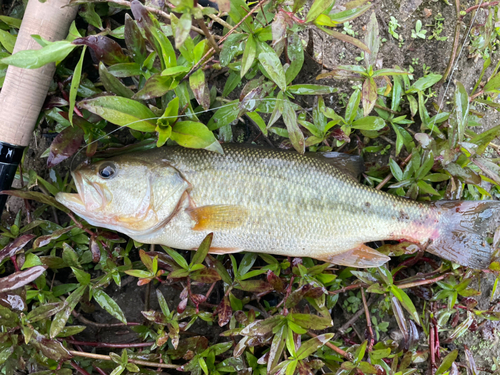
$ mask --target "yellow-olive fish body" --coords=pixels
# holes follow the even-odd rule
[[[491,245],[486,242],[485,233],[499,216],[500,201],[442,201],[434,203],[416,202],[382,192],[363,185],[334,166],[328,158],[314,157],[285,151],[225,145],[223,155],[212,152],[175,147],[167,147],[119,156],[89,165],[83,165],[73,172],[78,194],[59,193],[56,199],[92,224],[121,232],[140,242],[166,245],[179,249],[196,249],[207,234],[214,233],[211,251],[225,253],[245,251],[302,257],[312,257],[333,263],[359,267],[373,267],[385,263],[389,258],[368,247],[363,243],[380,240],[407,240],[421,244],[428,244],[427,250],[452,261],[475,268],[488,267],[492,251]]]

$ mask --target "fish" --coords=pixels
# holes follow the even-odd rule
[[[304,155],[290,151],[225,144],[221,153],[171,146],[121,155],[77,167],[72,173],[78,193],[58,193],[55,199],[92,225],[120,232],[141,243],[163,245],[177,249],[196,250],[207,234],[214,233],[210,253],[221,254],[245,251],[295,257],[309,257],[339,265],[354,267],[379,267],[391,258],[365,244],[383,240],[404,240],[425,246],[425,250],[455,263],[477,269],[488,268],[494,250],[485,238],[493,232],[500,216],[500,202],[492,200],[476,201],[415,201],[377,190],[362,184],[346,170],[352,171],[355,163],[332,153]]]

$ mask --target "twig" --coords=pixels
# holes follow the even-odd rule
[[[460,16],[458,20],[462,20],[464,16],[474,10],[479,8],[483,8],[493,6],[499,5],[500,1],[493,1],[491,2],[485,3],[477,5],[472,6],[463,11],[465,14]]]
[[[456,21],[454,38],[452,50],[448,64],[444,73],[440,81],[436,84],[442,85],[447,79],[453,67],[457,53],[459,45],[460,39],[460,28],[461,24],[460,17],[460,0],[455,0]]]
[[[445,278],[450,274],[446,273],[434,278],[430,279],[421,280],[404,284],[395,283],[396,286],[401,289],[405,289],[414,287],[424,285],[432,284]],[[331,295],[334,295],[361,288],[366,288],[370,285],[366,283],[360,283],[358,284],[353,284],[343,288],[333,291],[327,292]]]
[[[128,363],[133,363],[139,365],[151,367],[167,368],[174,369],[180,367],[180,365],[170,364],[158,363],[140,360],[128,359]],[[69,352],[74,356],[86,357],[87,358],[98,359],[112,361],[111,356],[97,354],[70,350]]]
[[[227,34],[222,37],[219,41],[219,46],[233,33],[234,33],[239,26],[252,14],[258,9],[260,5],[261,5],[268,0],[260,0],[258,4],[243,17],[235,26],[231,28]],[[208,59],[216,50],[212,47],[191,69],[186,75],[183,79],[187,79],[202,63],[202,61],[204,65],[208,60]],[[203,61],[207,59],[205,62]],[[118,1],[120,0],[115,0]]]
[[[379,190],[384,186],[386,185],[389,180],[393,177],[392,172],[391,172],[379,183],[375,189]],[[401,164],[401,166],[405,166],[411,159],[412,154],[411,154],[407,156],[407,157]]]
[[[431,284],[436,282],[442,280],[448,276],[449,276],[449,273],[446,273],[434,278],[412,282],[405,284],[400,284],[394,283],[401,289],[405,289],[414,287],[418,286]]]
[[[351,354],[339,348],[330,342],[328,341],[325,345],[327,346],[337,353],[345,358],[350,361],[354,359],[353,358]],[[307,334],[312,337],[316,337],[319,336],[310,331],[308,331]]]
[[[361,283],[359,284],[353,284],[342,288],[334,291],[329,291],[329,292],[330,295],[334,295],[346,292],[350,290],[358,289],[359,288],[363,286],[363,287],[367,287],[369,285],[365,283]]]
[[[108,324],[102,323],[98,323],[90,320],[84,317],[80,314],[74,310],[73,309],[72,315],[76,318],[82,323],[90,325],[101,328],[119,327],[130,326],[137,326],[142,324],[135,322],[127,322],[127,324],[121,323],[112,323]]]
[[[166,19],[171,20],[171,16],[167,13],[159,9],[158,9],[148,6],[143,5],[144,8],[148,11],[152,13],[162,17]],[[109,2],[117,4],[125,7],[129,7],[130,9],[130,1],[122,0],[106,0]],[[199,28],[194,26],[191,26],[191,30],[192,30],[202,35],[205,35],[202,29]],[[217,39],[221,38],[218,36],[213,36]]]
[[[227,28],[227,29],[231,29],[233,26],[228,23],[218,16],[214,14],[208,14],[207,16],[213,20],[214,21]],[[198,3],[198,8],[202,10],[205,8],[199,4]],[[224,13],[222,16],[223,16],[226,14]]]
[[[213,35],[210,32],[205,24],[204,20],[205,19],[201,18],[197,20],[198,24],[202,30],[204,34],[207,38],[209,42],[218,54],[219,52],[220,54],[220,49],[215,40]]]
[[[364,290],[365,289],[361,288],[361,293],[364,309],[366,319],[367,323],[366,322],[369,334],[369,339],[368,352],[371,352],[374,342],[374,335],[370,318],[370,316],[366,299]]]
[[[99,367],[94,364],[92,364],[93,368],[101,375],[109,375],[106,372]]]
[[[73,361],[70,361],[71,366],[78,372],[83,375],[91,375],[88,372],[79,366]]]
[[[377,185],[375,189],[379,190],[387,184],[393,176],[391,171],[378,185]]]
[[[364,313],[364,309],[360,309],[345,323],[339,328],[338,327],[337,332],[335,335],[333,339],[337,339],[340,335],[345,333],[346,330],[358,320],[360,316]],[[378,300],[376,299],[378,299],[376,295],[372,295],[369,299],[367,303],[368,306],[370,306]]]
[[[65,341],[70,344],[76,345],[80,345],[96,347],[105,348],[136,348],[149,347],[155,344],[154,342],[136,343],[127,343],[123,344],[119,343],[112,343],[94,342],[76,341],[78,340],[65,339],[64,341]],[[63,341],[64,340],[62,338],[61,341]]]
[[[377,108],[393,114],[397,115],[401,114],[400,113],[391,109],[378,104],[375,104],[376,109]]]

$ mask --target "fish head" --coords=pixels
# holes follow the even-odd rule
[[[123,155],[123,156],[105,160],[92,164],[82,164],[72,172],[77,192],[76,194],[66,193],[58,193],[55,199],[93,225],[119,231],[130,235],[147,233],[157,227],[174,214],[190,185],[177,170],[165,161],[155,162],[139,157]]]

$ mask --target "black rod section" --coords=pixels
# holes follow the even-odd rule
[[[11,186],[15,176],[16,171],[18,166],[21,161],[23,153],[25,146],[20,146],[14,145],[4,142],[0,142],[0,191],[7,190],[11,189]],[[0,194],[0,217],[4,209],[6,201],[8,196],[6,195]]]

